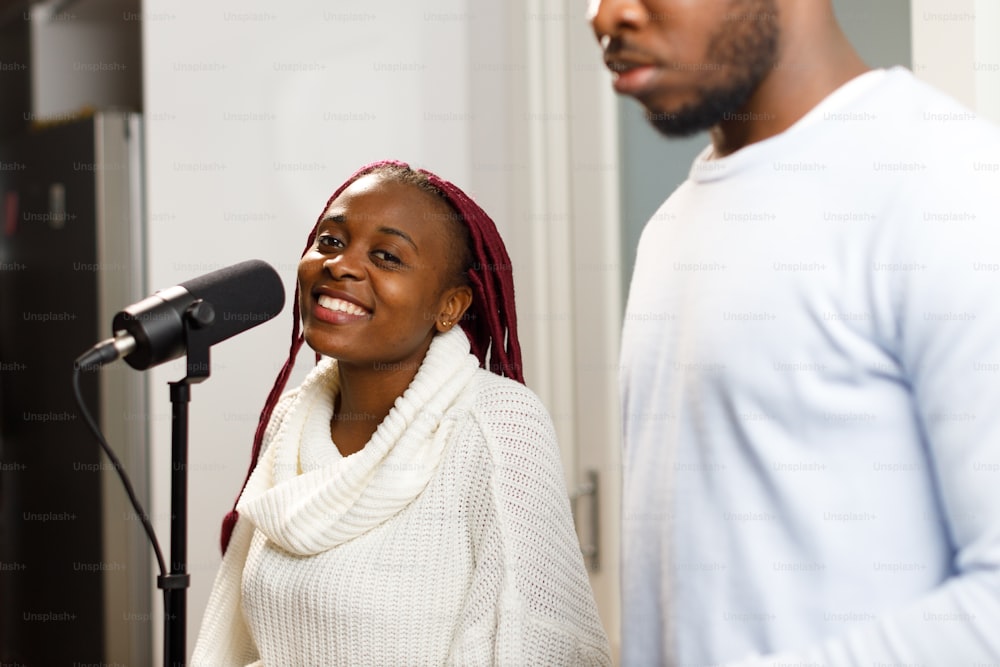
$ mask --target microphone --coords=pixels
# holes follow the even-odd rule
[[[211,346],[273,318],[283,309],[285,297],[283,285],[276,271],[268,264],[260,260],[248,260],[201,276],[159,291],[117,313],[112,322],[113,337],[98,343],[76,360],[78,367],[104,365],[122,357],[134,369],[143,370],[180,357],[186,352],[185,318],[189,319],[192,326],[200,330],[206,343]]]

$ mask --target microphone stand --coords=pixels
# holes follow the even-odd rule
[[[171,520],[170,574],[157,576],[157,587],[164,591],[164,667],[184,667],[186,660],[186,593],[190,583],[190,575],[186,572],[187,548],[188,409],[190,401],[190,385],[202,382],[210,376],[210,341],[205,330],[214,322],[215,314],[211,304],[202,300],[196,300],[187,308],[183,319],[184,335],[187,354],[186,376],[181,380],[169,383],[172,414]]]

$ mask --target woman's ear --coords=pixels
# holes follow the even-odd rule
[[[442,333],[450,330],[453,326],[457,325],[472,302],[473,295],[471,289],[467,286],[458,286],[449,289],[442,295],[441,304],[435,324],[437,331]]]

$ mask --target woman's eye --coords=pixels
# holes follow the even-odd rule
[[[397,257],[389,252],[382,250],[373,251],[372,255],[381,261],[394,264],[400,264],[401,260]]]
[[[341,248],[344,244],[339,238],[328,235],[322,235],[317,238],[317,243],[319,247]]]

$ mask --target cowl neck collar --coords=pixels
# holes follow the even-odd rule
[[[375,528],[399,512],[422,492],[438,466],[461,411],[444,414],[460,399],[479,366],[463,330],[458,327],[435,337],[412,383],[399,398],[363,449],[347,457],[341,456],[330,436],[330,421],[339,387],[336,360],[324,359],[306,377],[262,459],[250,479],[237,507],[240,515],[250,520],[266,537],[290,553],[305,556],[321,553]]]

